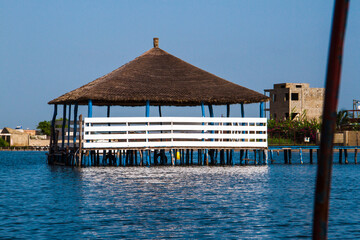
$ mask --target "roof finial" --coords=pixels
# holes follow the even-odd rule
[[[159,46],[159,38],[153,38],[153,42],[154,48],[158,48]]]

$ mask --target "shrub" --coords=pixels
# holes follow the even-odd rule
[[[7,143],[3,138],[0,138],[0,147],[8,147],[9,145],[8,141]]]

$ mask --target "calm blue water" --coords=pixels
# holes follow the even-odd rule
[[[153,239],[178,238],[236,239],[249,239],[310,238],[316,165],[300,164],[287,165],[277,164],[266,166],[204,167],[128,167],[124,168],[98,167],[78,169],[74,168],[47,166],[44,152],[0,152],[0,239],[77,239],[110,238]],[[333,170],[329,235],[329,239],[353,239],[360,238],[360,166],[352,164],[346,165],[335,164]],[[293,153],[293,163],[298,155]]]

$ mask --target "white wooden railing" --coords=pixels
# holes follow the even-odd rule
[[[266,118],[220,118],[198,117],[138,117],[122,118],[113,117],[109,118],[84,118],[84,138],[83,147],[89,149],[106,149],[117,148],[132,149],[141,148],[145,149],[152,148],[267,148],[267,122]]]

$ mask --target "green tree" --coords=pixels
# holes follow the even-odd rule
[[[340,130],[345,126],[349,124],[349,116],[347,111],[345,110],[340,110],[340,112],[339,110],[337,114],[336,125],[336,129],[339,130]]]
[[[48,136],[51,134],[51,125],[50,121],[41,121],[43,122],[39,122],[37,128],[37,129],[41,130],[41,133]]]
[[[9,146],[8,142],[7,142],[2,138],[0,138],[0,147],[8,147]]]

